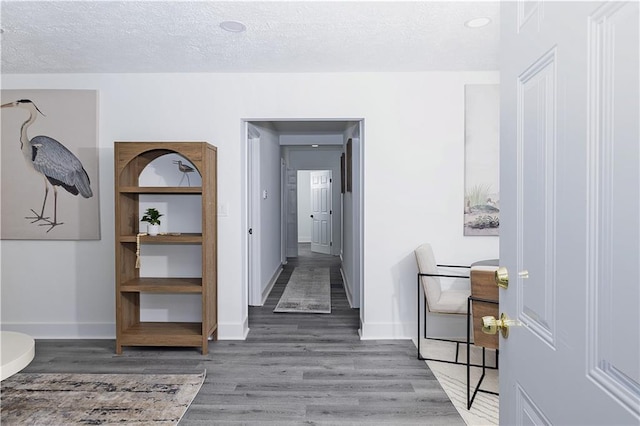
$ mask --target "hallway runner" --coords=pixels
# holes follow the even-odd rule
[[[296,313],[331,313],[330,269],[325,267],[301,266],[295,268],[277,305],[273,312]]]

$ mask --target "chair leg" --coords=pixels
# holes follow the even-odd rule
[[[425,339],[428,338],[427,335],[427,318],[426,311],[423,320],[424,321],[423,330],[424,337]]]

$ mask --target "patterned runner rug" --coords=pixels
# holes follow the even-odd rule
[[[19,373],[1,382],[2,403],[0,421],[2,425],[25,425],[29,424],[56,425],[88,424],[92,425],[123,424],[177,425],[203,384],[206,373],[198,374],[59,374]]]
[[[274,311],[275,312],[320,313],[331,313],[330,268],[326,267],[301,266],[294,269],[283,293]]]

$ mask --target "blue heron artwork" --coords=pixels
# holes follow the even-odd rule
[[[2,239],[96,239],[99,235],[99,220],[96,197],[97,179],[97,106],[91,98],[95,91],[84,94],[79,91],[2,91],[2,200],[3,206]],[[38,93],[16,93],[16,95],[31,95],[7,101],[9,92],[49,92],[46,97]],[[81,102],[74,108],[74,99]]]

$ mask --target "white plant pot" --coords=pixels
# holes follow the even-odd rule
[[[151,236],[155,236],[158,235],[159,231],[159,225],[155,224],[148,224],[147,227],[147,234]]]

